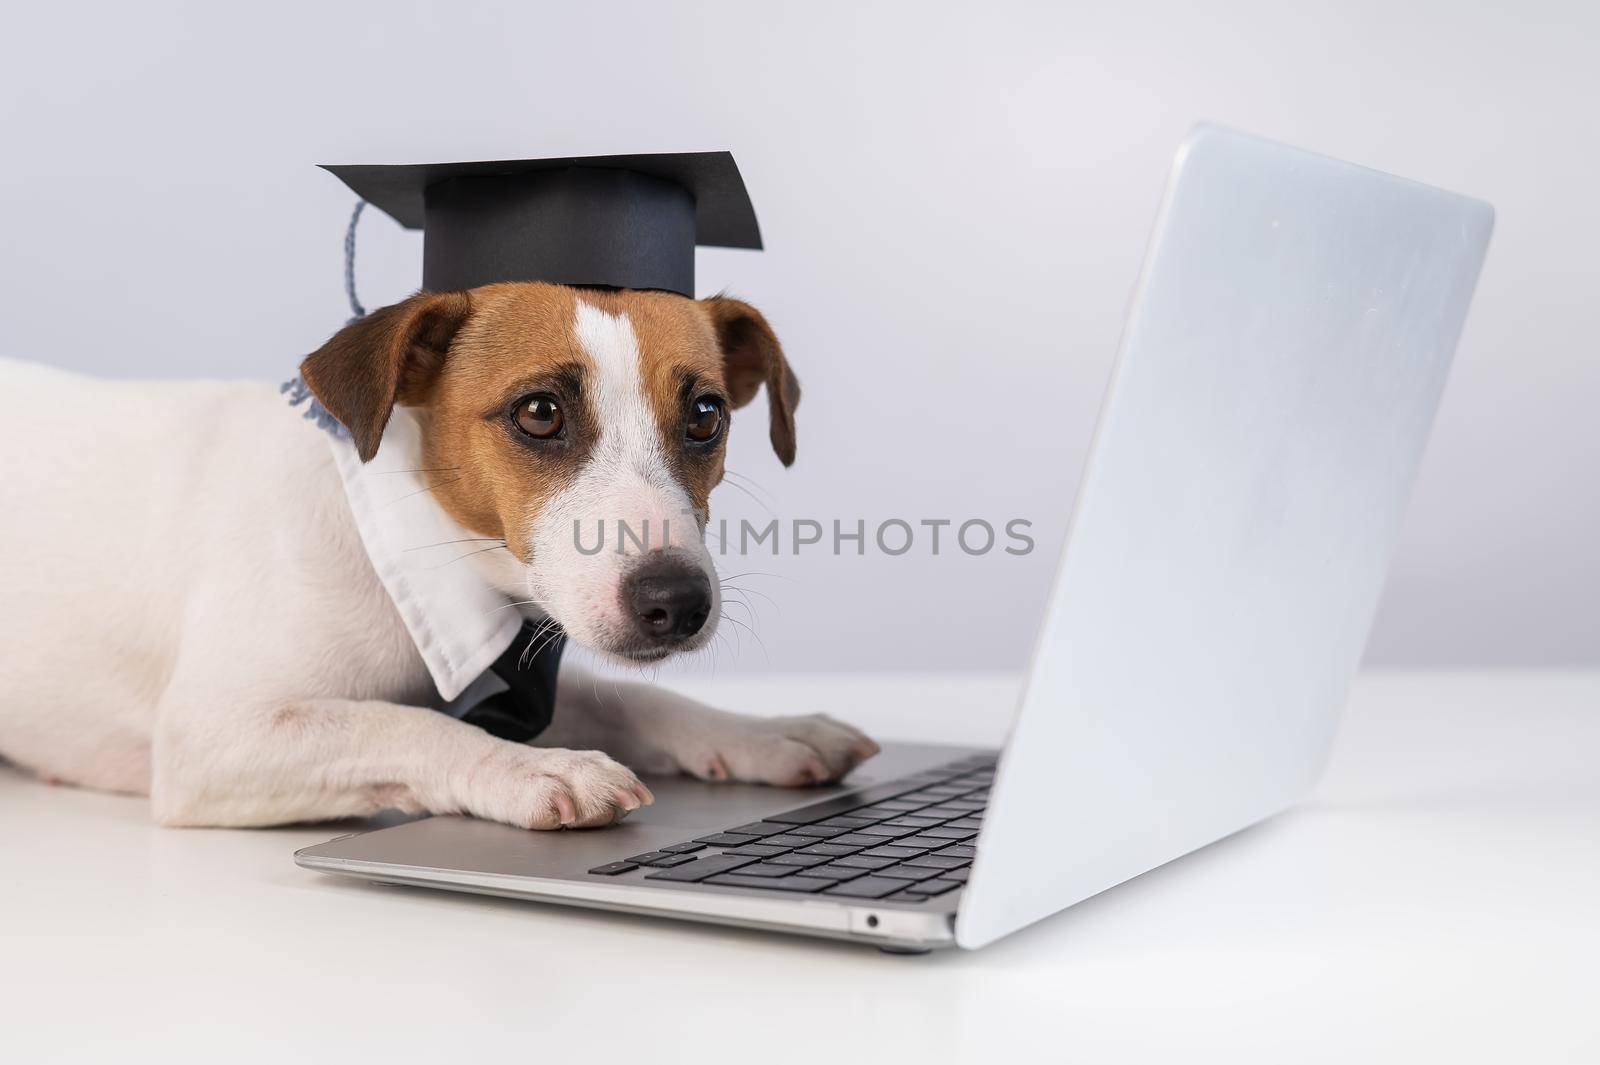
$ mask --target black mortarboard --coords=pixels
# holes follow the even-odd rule
[[[410,229],[424,229],[423,288],[438,292],[505,281],[533,281],[639,289],[661,289],[694,297],[694,250],[697,245],[760,249],[762,245],[754,210],[731,152],[700,152],[434,164],[324,166],[362,198]]]

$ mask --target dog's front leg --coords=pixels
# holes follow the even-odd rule
[[[158,820],[167,825],[256,826],[367,815],[389,807],[413,812],[462,813],[532,829],[604,826],[653,799],[630,770],[599,751],[537,748],[505,741],[436,711],[378,701],[311,699],[218,715],[173,709],[162,714],[152,753],[152,805]]]
[[[641,772],[684,772],[708,781],[736,780],[793,786],[838,780],[863,760],[876,754],[880,747],[858,729],[821,714],[761,718],[720,711],[686,697],[646,684],[598,680],[570,667],[563,670],[553,725],[534,742],[574,748],[602,748]]]

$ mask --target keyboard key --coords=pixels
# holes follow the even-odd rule
[[[691,842],[680,843],[671,845],[661,848],[661,850],[671,853],[692,853],[705,849],[706,844]]]
[[[795,875],[805,877],[813,877],[837,880],[849,879],[867,875],[869,871],[864,869],[848,867],[831,863],[827,865],[796,870]]]
[[[896,901],[919,902],[928,900],[931,896],[908,888],[885,897],[889,900]]]
[[[790,848],[803,846],[816,842],[813,837],[800,836],[789,833],[766,837],[761,840],[762,845],[786,847]]]
[[[840,837],[825,843],[820,843],[801,848],[793,853],[801,855],[812,855],[830,857],[837,857],[855,853],[863,849],[862,845],[843,845],[838,840],[845,837]]]
[[[735,847],[755,842],[759,837],[740,834],[726,833],[720,833],[703,837],[697,837],[693,842],[722,847]]]
[[[951,807],[942,805],[928,808],[918,811],[918,815],[943,820],[947,820],[967,816],[970,812],[970,808],[964,807]]]
[[[763,821],[758,821],[724,830],[729,833],[758,836],[774,835],[788,830],[789,826],[782,824]]]
[[[921,834],[928,837],[943,838],[957,841],[961,841],[972,838],[978,834],[974,829],[956,828],[949,825],[927,829]]]
[[[894,859],[901,859],[914,857],[924,852],[916,848],[912,848],[890,845],[862,851],[863,856],[876,858],[883,857]]]
[[[910,837],[897,839],[892,841],[886,840],[882,842],[894,847],[910,850],[918,854],[941,849],[942,846],[950,844],[948,840],[925,840],[917,842],[920,837]]]
[[[966,883],[969,877],[970,871],[970,867],[963,867],[961,868],[951,869],[942,871],[939,875],[939,879],[954,881],[962,884]]]
[[[970,859],[944,856],[937,854],[929,854],[907,860],[905,865],[942,869],[950,869],[959,868],[970,865]],[[850,859],[841,859],[842,862]]]
[[[969,844],[957,844],[957,845],[942,849],[938,853],[942,855],[966,858],[970,859],[975,857],[976,852],[976,848]]]
[[[839,827],[830,827],[819,824],[815,825],[805,825],[794,827],[790,834],[818,838],[827,838],[845,834],[850,830]]]
[[[727,872],[754,863],[757,859],[751,857],[728,855],[723,854],[697,858],[677,867],[665,869],[648,875],[646,879],[682,882],[697,882],[711,876]]]
[[[825,889],[825,894],[849,897],[876,899],[904,889],[904,881],[868,876],[862,878],[833,885]]]
[[[936,826],[942,823],[942,818],[914,815],[894,818],[885,822],[885,825],[898,827],[921,828]]]
[[[976,832],[982,828],[982,818],[965,817],[948,822],[946,827],[961,829],[969,829]]]
[[[887,818],[897,816],[919,808],[920,803],[897,800],[891,800],[869,807],[864,807],[853,812],[850,816],[870,818]]]
[[[781,865],[794,867],[807,868],[828,863],[831,856],[823,855],[811,855],[795,853],[786,853],[771,858],[766,864]]]
[[[780,814],[767,815],[765,820],[782,822],[795,825],[812,824],[886,800],[896,798],[917,787],[916,783],[896,781],[851,792],[839,797]]]
[[[860,854],[838,858],[831,867],[844,867],[871,870],[880,869],[890,865],[896,864],[896,859],[885,857],[868,857]]]
[[[691,856],[660,850],[628,857],[625,861],[638,865],[661,867],[668,867],[692,860]]]
[[[616,861],[587,870],[592,875],[614,876],[640,868],[637,864],[625,861]]]
[[[836,845],[853,847],[857,849],[867,847],[883,845],[891,841],[892,837],[854,833],[831,838],[828,842]]]
[[[918,831],[916,828],[883,824],[867,825],[857,830],[855,834],[877,836],[889,839],[910,835]]]
[[[779,865],[767,862],[763,862],[758,864],[744,867],[738,871],[740,876],[748,876],[770,878],[784,877],[794,875],[797,870],[791,866]]]
[[[918,882],[915,890],[931,895],[940,895],[963,886],[955,881],[944,879],[935,879]]]
[[[625,861],[637,864],[647,864],[660,857],[667,856],[667,851],[652,851],[628,857]]]
[[[680,854],[662,853],[664,854],[648,864],[656,868],[670,868],[696,860],[693,854]]]
[[[792,877],[785,879],[775,880],[735,873],[718,875],[710,878],[703,882],[714,885],[728,886],[807,893],[815,893],[831,886],[832,882],[820,879]]]
[[[787,853],[790,848],[754,843],[731,849],[724,853],[744,856],[759,857],[770,857]]]
[[[824,827],[836,827],[849,830],[876,823],[879,818],[847,815],[827,819],[819,824]]]
[[[874,872],[873,876],[888,877],[908,881],[924,880],[942,876],[951,871],[935,868],[910,866],[902,864],[881,869]]]

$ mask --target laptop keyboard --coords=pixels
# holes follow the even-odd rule
[[[984,754],[807,806],[590,869],[591,875],[614,876],[648,867],[647,880],[675,883],[698,883],[792,893],[916,902],[959,891],[966,882],[995,769],[996,756]]]

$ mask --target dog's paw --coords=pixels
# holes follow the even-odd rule
[[[701,779],[715,781],[734,780],[784,786],[803,786],[837,781],[860,763],[878,753],[879,745],[859,730],[822,714],[769,718],[729,716],[689,738],[677,755],[683,770]]]
[[[598,751],[537,748],[507,744],[479,762],[467,779],[465,811],[479,817],[531,829],[584,828],[613,824],[641,806],[654,802],[650,791],[627,767]]]

